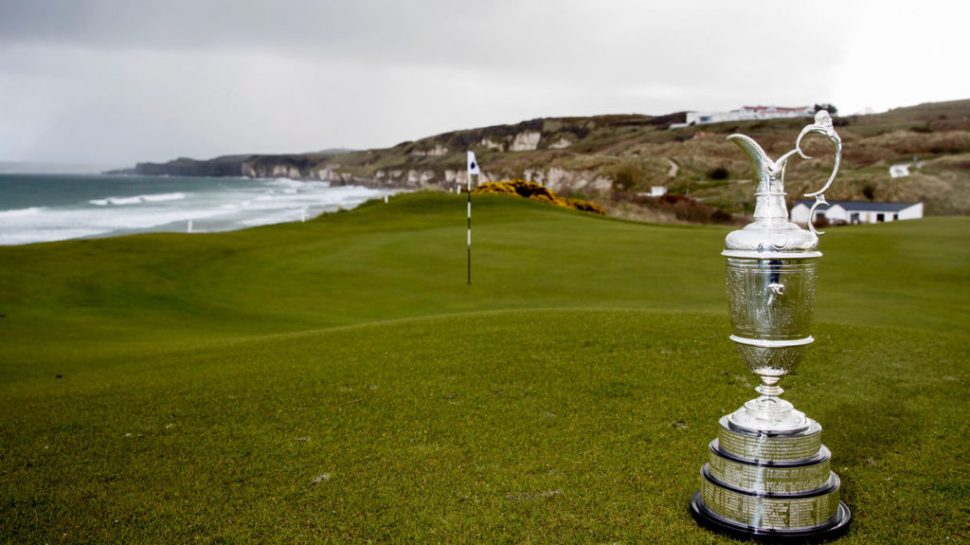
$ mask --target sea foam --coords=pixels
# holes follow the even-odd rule
[[[186,194],[181,192],[176,192],[174,193],[169,193],[148,195],[144,195],[140,196],[144,201],[151,202],[161,202],[178,200],[182,200],[186,198]]]
[[[115,206],[124,205],[140,204],[144,202],[162,202],[178,200],[182,200],[186,198],[186,194],[181,192],[173,192],[175,193],[152,194],[139,195],[127,197],[107,197],[98,199],[94,199],[87,201],[91,204],[98,206],[117,205]]]
[[[27,208],[0,211],[0,219],[8,219],[28,217],[31,216],[35,216],[41,213],[45,209],[42,207],[31,207]]]

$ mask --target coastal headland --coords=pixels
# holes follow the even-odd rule
[[[801,118],[719,123],[672,129],[671,125],[685,120],[685,112],[661,116],[631,114],[535,119],[519,123],[448,132],[384,148],[352,151],[337,150],[281,155],[240,154],[204,160],[181,158],[165,163],[142,163],[121,172],[150,175],[282,177],[304,180],[324,180],[337,184],[408,189],[451,189],[464,180],[465,150],[474,149],[482,166],[482,182],[518,178],[539,182],[562,195],[596,199],[616,209],[628,209],[627,203],[657,185],[733,214],[750,211],[753,201],[749,164],[724,137],[738,131],[754,137],[774,156],[788,150],[791,132],[807,122]],[[898,108],[879,114],[837,117],[836,122],[846,145],[839,183],[831,191],[830,199],[924,202],[929,215],[969,214],[970,202],[970,99]],[[824,178],[831,165],[823,159],[792,164],[788,178],[789,195],[795,198]],[[831,156],[826,143],[809,140],[807,149],[821,157]],[[913,166],[906,178],[892,178],[889,167],[902,163]]]

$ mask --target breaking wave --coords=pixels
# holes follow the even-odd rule
[[[99,199],[94,199],[87,201],[91,204],[98,206],[117,205],[115,206],[138,204],[145,202],[162,202],[178,200],[182,200],[186,198],[186,194],[181,192],[174,193],[152,194],[140,195],[128,197],[107,197]]]
[[[0,219],[6,219],[19,218],[33,216],[40,214],[45,209],[41,207],[30,207],[28,208],[0,211]]]

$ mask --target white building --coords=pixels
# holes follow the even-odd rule
[[[816,220],[825,217],[829,223],[837,224],[876,223],[916,219],[923,218],[923,203],[919,202],[913,203],[872,202],[862,201],[830,201],[830,207],[819,206],[815,213]],[[808,200],[800,200],[792,208],[790,214],[792,222],[803,224],[808,224],[810,208],[816,201]]]
[[[667,186],[651,186],[650,192],[641,192],[637,193],[637,197],[649,197],[654,198],[661,197],[667,194]]]
[[[742,106],[741,108],[725,112],[707,112],[691,111],[686,113],[686,121],[682,123],[675,123],[670,125],[671,129],[697,125],[736,121],[787,118],[810,117],[814,116],[815,110],[813,106],[792,107],[766,106]]]
[[[899,164],[891,165],[889,169],[889,173],[892,178],[908,177],[910,174],[910,163],[905,163],[903,164]]]
[[[914,156],[913,161],[908,163],[900,163],[889,166],[889,173],[892,178],[908,177],[911,173],[911,169],[920,170],[921,164],[917,156]]]

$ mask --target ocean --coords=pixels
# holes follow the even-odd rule
[[[0,174],[0,245],[12,245],[90,237],[100,237],[145,232],[209,232],[234,230],[261,225],[304,220],[326,212],[352,208],[370,199],[380,198],[395,191],[373,189],[357,186],[331,186],[326,182],[276,179],[28,174]]]

